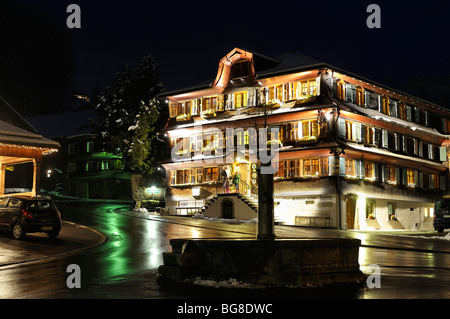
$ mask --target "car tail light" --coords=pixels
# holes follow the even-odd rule
[[[22,212],[26,218],[27,219],[33,220],[34,218],[34,217],[28,210],[24,209],[22,209]]]

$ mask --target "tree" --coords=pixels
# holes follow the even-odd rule
[[[150,175],[154,172],[155,162],[155,141],[156,133],[167,119],[167,111],[162,102],[158,99],[158,95],[164,91],[164,85],[159,80],[156,71],[156,64],[151,56],[143,57],[138,67],[130,69],[127,65],[123,71],[117,74],[111,87],[107,88],[106,93],[100,93],[99,102],[96,108],[99,117],[94,125],[94,132],[96,136],[96,145],[104,151],[120,156],[127,171],[132,173],[132,194],[136,193],[133,188],[142,186],[143,177]],[[135,195],[134,200],[140,200]]]

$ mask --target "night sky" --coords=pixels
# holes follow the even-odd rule
[[[52,0],[16,0],[22,3],[28,3],[50,16],[64,28],[69,14],[65,10],[70,3],[77,3],[81,8],[81,29],[67,30],[73,39],[73,46],[75,61],[75,76],[72,81],[78,89],[89,93],[94,86],[104,87],[111,84],[115,74],[127,64],[131,67],[136,66],[145,55],[152,55],[159,65],[158,72],[168,91],[215,79],[219,60],[235,47],[247,49],[272,57],[293,50],[383,84],[400,89],[413,77],[435,78],[450,75],[449,43],[450,25],[450,3],[442,1],[275,1],[160,1]],[[381,9],[381,29],[369,29],[365,21],[370,14],[365,11],[370,3],[377,3]]]

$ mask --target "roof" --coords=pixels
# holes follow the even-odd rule
[[[6,121],[11,123],[16,126],[32,132],[37,133],[36,129],[29,124],[9,103],[0,96],[0,118],[4,121]]]
[[[46,138],[41,135],[34,133],[1,120],[0,121],[0,143],[9,144],[19,145],[23,145],[47,148],[55,148],[59,147],[59,143],[50,139]]]
[[[257,72],[257,77],[259,78],[271,76],[277,74],[290,72],[300,68],[311,67],[318,65],[323,65],[324,63],[318,60],[300,53],[293,51],[281,55],[274,58],[278,63],[277,65],[271,68],[265,69]]]

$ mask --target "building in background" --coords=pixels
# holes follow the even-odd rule
[[[89,103],[89,98],[78,92],[72,96],[80,103],[69,112],[31,117],[27,119],[33,126],[44,132],[60,143],[60,151],[46,158],[42,165],[42,186],[46,192],[85,199],[116,199],[131,200],[130,174],[124,171],[120,158],[112,154],[96,151],[94,143],[94,138],[89,120],[97,117],[94,109]]]
[[[258,186],[255,172],[259,164],[252,155],[250,146],[258,142],[279,146],[274,179],[275,219],[279,223],[349,229],[432,229],[433,205],[438,198],[447,193],[448,185],[447,135],[450,131],[450,111],[444,108],[292,51],[273,59],[247,50],[236,48],[221,59],[215,80],[207,84],[165,94],[170,112],[170,118],[163,133],[169,142],[173,157],[160,161],[167,173],[166,206],[170,214],[183,215],[201,212],[208,216],[249,219],[256,216],[254,199]],[[266,126],[279,130],[263,141],[253,133]],[[225,186],[221,171],[228,172],[230,189]],[[234,184],[237,172],[241,178]]]

